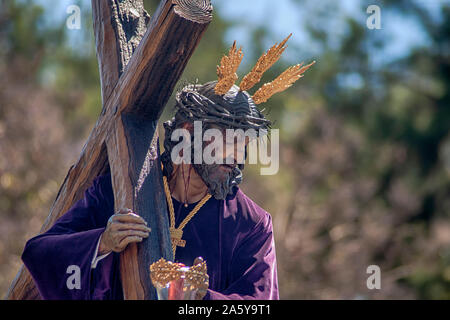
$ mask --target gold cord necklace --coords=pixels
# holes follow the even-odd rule
[[[175,216],[172,198],[171,195],[167,179],[167,177],[163,175],[164,188],[169,209],[170,215],[170,232],[172,245],[173,255],[175,261],[175,255],[177,246],[185,247],[186,241],[182,239],[183,233],[183,229],[186,225],[194,216],[200,209],[211,197],[209,193],[203,197],[200,201],[180,224],[177,229],[175,226]]]

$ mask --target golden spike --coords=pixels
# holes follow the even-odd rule
[[[221,64],[217,68],[218,82],[215,87],[215,93],[218,95],[223,95],[227,93],[234,84],[238,78],[236,72],[243,58],[242,47],[238,51],[236,47],[236,41],[234,41],[233,45],[229,51],[228,56],[224,56],[221,60]]]
[[[260,104],[265,102],[271,97],[275,94],[283,91],[290,87],[295,82],[302,77],[304,72],[310,68],[316,62],[314,61],[308,65],[304,66],[303,67],[303,63],[293,66],[292,66],[285,71],[273,81],[262,86],[252,97],[255,103],[256,104]]]
[[[279,44],[276,44],[270,48],[267,52],[260,57],[256,64],[250,72],[244,77],[239,86],[241,91],[246,91],[250,89],[255,85],[259,83],[264,73],[274,64],[279,60],[282,54],[287,47],[285,45],[286,43],[292,35],[292,33]]]

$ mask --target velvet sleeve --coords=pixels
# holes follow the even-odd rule
[[[268,300],[279,299],[278,288],[276,258],[272,222],[270,215],[268,213],[241,242],[237,247],[233,255],[231,263],[230,285],[226,289],[219,292],[210,289],[209,288],[203,300],[238,300],[245,299]]]
[[[113,263],[113,254],[102,260],[95,269],[91,268],[99,238],[105,229],[108,214],[110,214],[101,190],[100,179],[96,178],[91,187],[85,191],[84,197],[73,205],[68,212],[58,219],[48,231],[31,239],[26,243],[22,258],[25,265],[31,274],[43,299],[61,299],[65,300],[74,299],[93,299],[105,292],[110,285],[110,269]]]

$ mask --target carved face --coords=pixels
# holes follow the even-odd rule
[[[210,193],[218,200],[222,200],[226,198],[228,194],[233,194],[233,188],[242,182],[242,172],[240,166],[244,165],[237,166],[231,169],[225,168],[221,165],[217,164],[194,164],[193,166],[195,170],[201,177],[207,186]]]
[[[223,139],[223,145],[222,164],[208,164],[204,163],[200,164],[196,164],[192,161],[194,169],[201,177],[207,186],[210,192],[216,199],[221,200],[225,199],[228,195],[233,193],[233,188],[241,183],[243,178],[242,170],[244,169],[245,154],[240,154],[239,150],[244,150],[249,142],[247,138],[241,142],[237,139],[230,143],[226,141],[226,128],[215,125],[211,125],[210,128],[221,131]],[[204,142],[203,148],[204,148],[213,142],[212,141]]]
[[[192,142],[194,135],[194,121],[203,121],[202,136],[208,128],[218,129],[222,132],[223,144],[222,164],[216,163],[219,161],[208,161],[201,163],[195,162],[195,150],[191,152],[191,162],[195,170],[201,177],[208,187],[211,194],[217,199],[225,199],[227,195],[233,193],[233,187],[241,183],[246,150],[246,146],[249,142],[248,138],[226,140],[226,129],[254,130],[266,129],[270,128],[270,123],[256,107],[248,93],[240,90],[238,86],[233,86],[226,95],[220,96],[215,94],[214,89],[218,81],[212,81],[202,85],[188,85],[177,93],[177,100],[175,117],[164,124],[166,135],[164,143],[165,151],[161,157],[167,174],[171,174],[173,170],[171,155],[172,151],[175,146],[171,140],[171,136],[175,129],[182,127],[190,131]],[[211,142],[204,142],[202,150]],[[216,159],[221,156],[217,154]]]
[[[189,122],[177,126],[172,122],[165,123],[166,130],[164,144],[165,150],[162,156],[164,167],[170,177],[173,169],[173,165],[171,155],[175,145],[171,140],[171,136],[174,131],[175,127],[188,130],[191,134],[192,145],[191,148],[191,162],[195,171],[202,179],[208,188],[210,193],[218,200],[225,199],[227,195],[233,193],[233,188],[242,182],[242,171],[244,167],[244,163],[246,154],[246,147],[249,141],[249,138],[241,139],[229,139],[228,144],[226,137],[226,128],[216,125],[208,125],[208,127],[202,129],[215,129],[221,132],[222,144],[223,146],[221,155],[214,156],[222,161],[206,162],[204,158],[202,163],[196,163],[194,145],[194,133],[193,124]],[[215,141],[215,137],[210,140],[202,143],[202,152],[209,145]]]

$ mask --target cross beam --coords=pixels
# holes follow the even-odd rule
[[[115,210],[122,208],[130,208],[145,219],[152,228],[149,238],[138,244],[130,244],[121,255],[120,270],[125,299],[156,299],[156,293],[149,278],[148,266],[162,257],[172,259],[168,219],[162,181],[157,130],[157,122],[176,84],[212,18],[212,6],[209,0],[162,0],[151,20],[143,7],[143,0],[92,0],[94,28],[101,81],[103,109],[77,161],[69,170],[40,233],[49,229],[60,216],[69,210],[72,205],[81,198],[94,179],[111,168]],[[39,294],[28,271],[22,266],[7,295],[7,299],[40,299]]]

